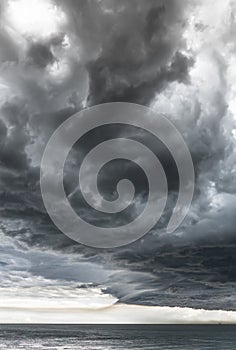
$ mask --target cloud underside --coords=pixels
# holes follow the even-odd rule
[[[236,264],[235,252],[236,244],[235,232],[236,186],[235,180],[236,138],[236,88],[235,51],[236,11],[234,2],[229,0],[187,1],[167,0],[93,1],[73,0],[33,1],[29,8],[26,0],[1,1],[0,48],[0,238],[0,265],[1,289],[13,287],[21,290],[35,286],[51,288],[60,285],[78,287],[99,286],[104,294],[108,293],[123,303],[92,314],[83,311],[84,320],[91,322],[113,322],[116,317],[122,321],[135,310],[136,319],[130,318],[129,322],[235,322],[235,313],[220,311],[195,311],[184,307],[211,309],[235,310]],[[118,225],[132,219],[145,203],[148,189],[145,176],[132,163],[113,162],[102,170],[99,176],[99,187],[107,200],[113,198],[118,180],[125,176],[135,183],[136,193],[133,207],[120,216],[100,215],[86,206],[77,190],[76,174],[84,154],[95,145],[109,136],[128,136],[145,143],[160,157],[166,171],[169,185],[169,197],[164,216],[157,226],[143,239],[131,245],[114,250],[97,250],[77,244],[59,232],[49,219],[42,202],[39,185],[39,167],[44,148],[51,134],[65,120],[85,107],[101,103],[119,101],[132,102],[152,107],[157,113],[164,113],[178,128],[187,142],[193,158],[196,174],[196,191],[188,217],[174,234],[166,234],[165,227],[174,205],[178,188],[178,176],[174,162],[167,149],[154,142],[151,136],[133,128],[126,130],[120,127],[97,130],[90,134],[89,141],[84,140],[73,148],[65,166],[65,189],[75,210],[90,222],[106,227],[112,224]],[[12,321],[22,318],[35,322],[49,317],[56,322],[61,312],[36,312],[33,307],[31,311],[8,311]],[[80,315],[63,312],[65,319],[80,323]]]

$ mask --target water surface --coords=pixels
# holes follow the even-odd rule
[[[0,325],[0,349],[14,350],[18,350],[22,349],[26,350],[35,349],[54,350],[87,349],[91,350],[132,349],[143,349],[147,350],[154,349],[169,350],[173,349],[184,350],[226,350],[236,350],[236,326],[230,325],[131,325]]]

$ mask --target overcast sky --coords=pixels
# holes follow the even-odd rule
[[[2,0],[0,6],[0,248],[0,309],[11,310],[11,321],[18,320],[17,312],[23,312],[19,318],[28,321],[37,320],[37,316],[28,316],[23,307],[26,301],[34,314],[38,308],[53,308],[62,303],[67,308],[103,308],[91,320],[112,322],[113,318],[105,315],[103,307],[119,303],[111,308],[122,320],[130,315],[130,304],[136,305],[137,319],[131,318],[130,322],[180,321],[187,318],[188,322],[216,320],[235,321],[236,301],[236,238],[235,233],[236,219],[236,4],[234,0],[57,0]],[[146,201],[148,187],[144,174],[129,162],[115,161],[100,172],[99,187],[106,198],[111,199],[118,180],[124,176],[132,180],[136,188],[134,204],[120,216],[97,214],[84,203],[76,187],[76,174],[83,155],[100,141],[120,135],[144,142],[160,156],[167,176],[169,187],[168,204],[162,219],[143,239],[124,247],[109,250],[90,248],[72,241],[53,225],[43,205],[39,183],[40,163],[44,149],[54,130],[70,116],[86,107],[102,103],[119,101],[135,103],[152,107],[156,112],[165,114],[181,132],[191,152],[196,174],[195,194],[188,216],[174,233],[166,234],[165,227],[175,202],[178,189],[178,175],[174,161],[168,152],[149,135],[132,128],[125,129],[119,126],[95,131],[89,135],[89,139],[75,145],[66,163],[65,174],[65,189],[75,210],[87,220],[106,227],[131,220]],[[203,315],[191,308],[230,311]],[[0,322],[7,322],[3,311]],[[166,320],[166,310],[170,310],[169,318]],[[164,311],[155,307],[167,307]]]

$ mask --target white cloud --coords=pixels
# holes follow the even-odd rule
[[[105,294],[99,287],[90,287],[82,288],[71,284],[70,286],[60,285],[43,286],[43,287],[36,286],[23,288],[16,287],[2,288],[0,290],[0,310],[8,309],[17,311],[26,309],[28,313],[34,310],[50,310],[53,312],[67,309],[71,311],[71,310],[80,308],[95,309],[109,306],[115,303],[117,299],[108,294]]]
[[[59,324],[92,323],[115,324],[127,324],[131,323],[142,324],[187,324],[210,323],[236,323],[236,312],[230,311],[223,311],[219,310],[209,311],[201,309],[198,310],[189,308],[167,307],[131,305],[121,304],[96,308],[79,308],[77,302],[70,299],[70,306],[57,303],[57,307],[53,307],[47,301],[44,308],[40,302],[40,300],[35,303],[34,306],[26,304],[24,307],[12,308],[0,308],[1,313],[0,323],[55,323]]]
[[[9,25],[20,34],[25,35],[41,37],[47,37],[53,34],[57,33],[61,25],[66,22],[66,18],[65,14],[61,11],[54,5],[50,1],[44,0],[39,1],[35,0],[27,1],[29,0],[10,0],[6,11],[6,15]]]

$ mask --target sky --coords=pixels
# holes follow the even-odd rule
[[[110,322],[153,323],[236,322],[236,239],[235,235],[236,219],[236,43],[236,0],[76,0],[2,0],[0,6],[0,278],[0,322],[94,322],[103,323]],[[166,148],[155,142],[149,134],[131,127],[126,129],[121,126],[102,128],[90,133],[89,138],[75,144],[66,162],[64,185],[70,202],[78,213],[88,221],[106,228],[128,222],[141,210],[147,198],[148,186],[143,172],[130,162],[118,160],[104,167],[99,175],[98,183],[105,198],[112,200],[118,180],[124,177],[131,179],[135,186],[134,204],[120,215],[99,214],[84,203],[77,186],[77,171],[85,154],[94,146],[110,137],[128,137],[147,144],[160,159],[166,172],[169,188],[167,205],[160,221],[145,237],[131,244],[116,249],[98,249],[82,245],[70,239],[57,229],[50,219],[43,204],[40,188],[40,165],[44,149],[52,133],[69,117],[85,108],[108,102],[129,102],[151,107],[157,114],[164,114],[179,130],[191,152],[196,176],[194,197],[188,215],[176,231],[170,234],[166,233],[166,225],[173,209],[178,191],[179,180],[175,162]]]

